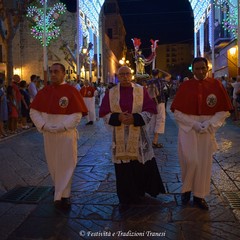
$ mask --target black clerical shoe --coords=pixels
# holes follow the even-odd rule
[[[181,196],[181,200],[183,205],[187,205],[189,203],[191,195],[191,191],[187,191],[189,192],[182,193]]]
[[[71,203],[70,198],[61,198],[61,200],[58,200],[54,201],[54,207],[57,209],[65,210],[69,210],[71,207]]]
[[[61,200],[58,200],[54,201],[54,207],[57,209],[61,209],[62,207],[62,201]]]
[[[93,121],[88,121],[90,122],[86,123],[86,125],[93,125]]]
[[[71,207],[71,203],[70,198],[61,198],[61,204],[63,209],[70,209]]]
[[[130,209],[131,207],[131,205],[127,204],[119,203],[119,210],[121,212],[119,213],[124,212]]]
[[[204,210],[208,210],[209,208],[207,203],[204,198],[195,197],[195,195],[193,199],[193,204],[199,208]]]
[[[152,147],[155,148],[163,148],[163,144],[161,143],[152,143]]]

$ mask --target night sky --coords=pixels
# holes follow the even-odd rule
[[[117,0],[127,33],[126,42],[128,48],[132,49],[134,48],[131,39],[136,37],[141,39],[142,45],[139,47],[144,51],[150,51],[150,39],[159,40],[158,44],[164,44],[183,43],[193,41],[193,23],[192,10],[188,0],[121,0]],[[76,12],[76,0],[59,0],[67,5],[68,11]]]
[[[122,16],[127,33],[126,42],[129,48],[133,48],[133,45],[131,39],[135,37],[141,39],[142,44],[140,48],[144,49],[150,47],[150,39],[159,40],[159,44],[182,43],[193,40],[193,23],[192,12],[190,4],[188,0],[165,0],[167,1],[159,0],[117,0],[119,5],[120,11],[121,16]]]

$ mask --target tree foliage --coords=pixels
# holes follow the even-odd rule
[[[0,0],[0,35],[1,39],[5,52],[6,59],[4,61],[6,64],[6,68],[7,72],[6,75],[8,83],[9,84],[11,83],[11,79],[13,75],[13,40],[19,27],[20,23],[23,19],[25,17],[27,6],[35,1],[33,0]]]

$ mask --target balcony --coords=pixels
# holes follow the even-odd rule
[[[214,36],[215,42],[214,40],[215,51],[218,51],[226,46],[233,40],[232,37],[229,32],[228,32],[221,27],[216,27],[214,31]]]

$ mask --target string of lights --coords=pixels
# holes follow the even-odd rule
[[[33,37],[39,40],[40,40],[41,44],[46,46],[49,45],[49,44],[52,39],[56,39],[59,36],[60,32],[60,28],[56,25],[56,21],[62,13],[63,14],[66,10],[66,6],[62,3],[56,3],[52,8],[48,8],[47,12],[45,15],[43,8],[44,4],[48,1],[46,0],[40,0],[40,4],[43,6],[39,8],[35,6],[29,6],[27,10],[27,17],[32,19],[33,21],[33,25],[31,28],[31,33]],[[44,40],[45,38],[46,37],[46,41]],[[46,35],[45,37],[44,35],[45,33]]]

